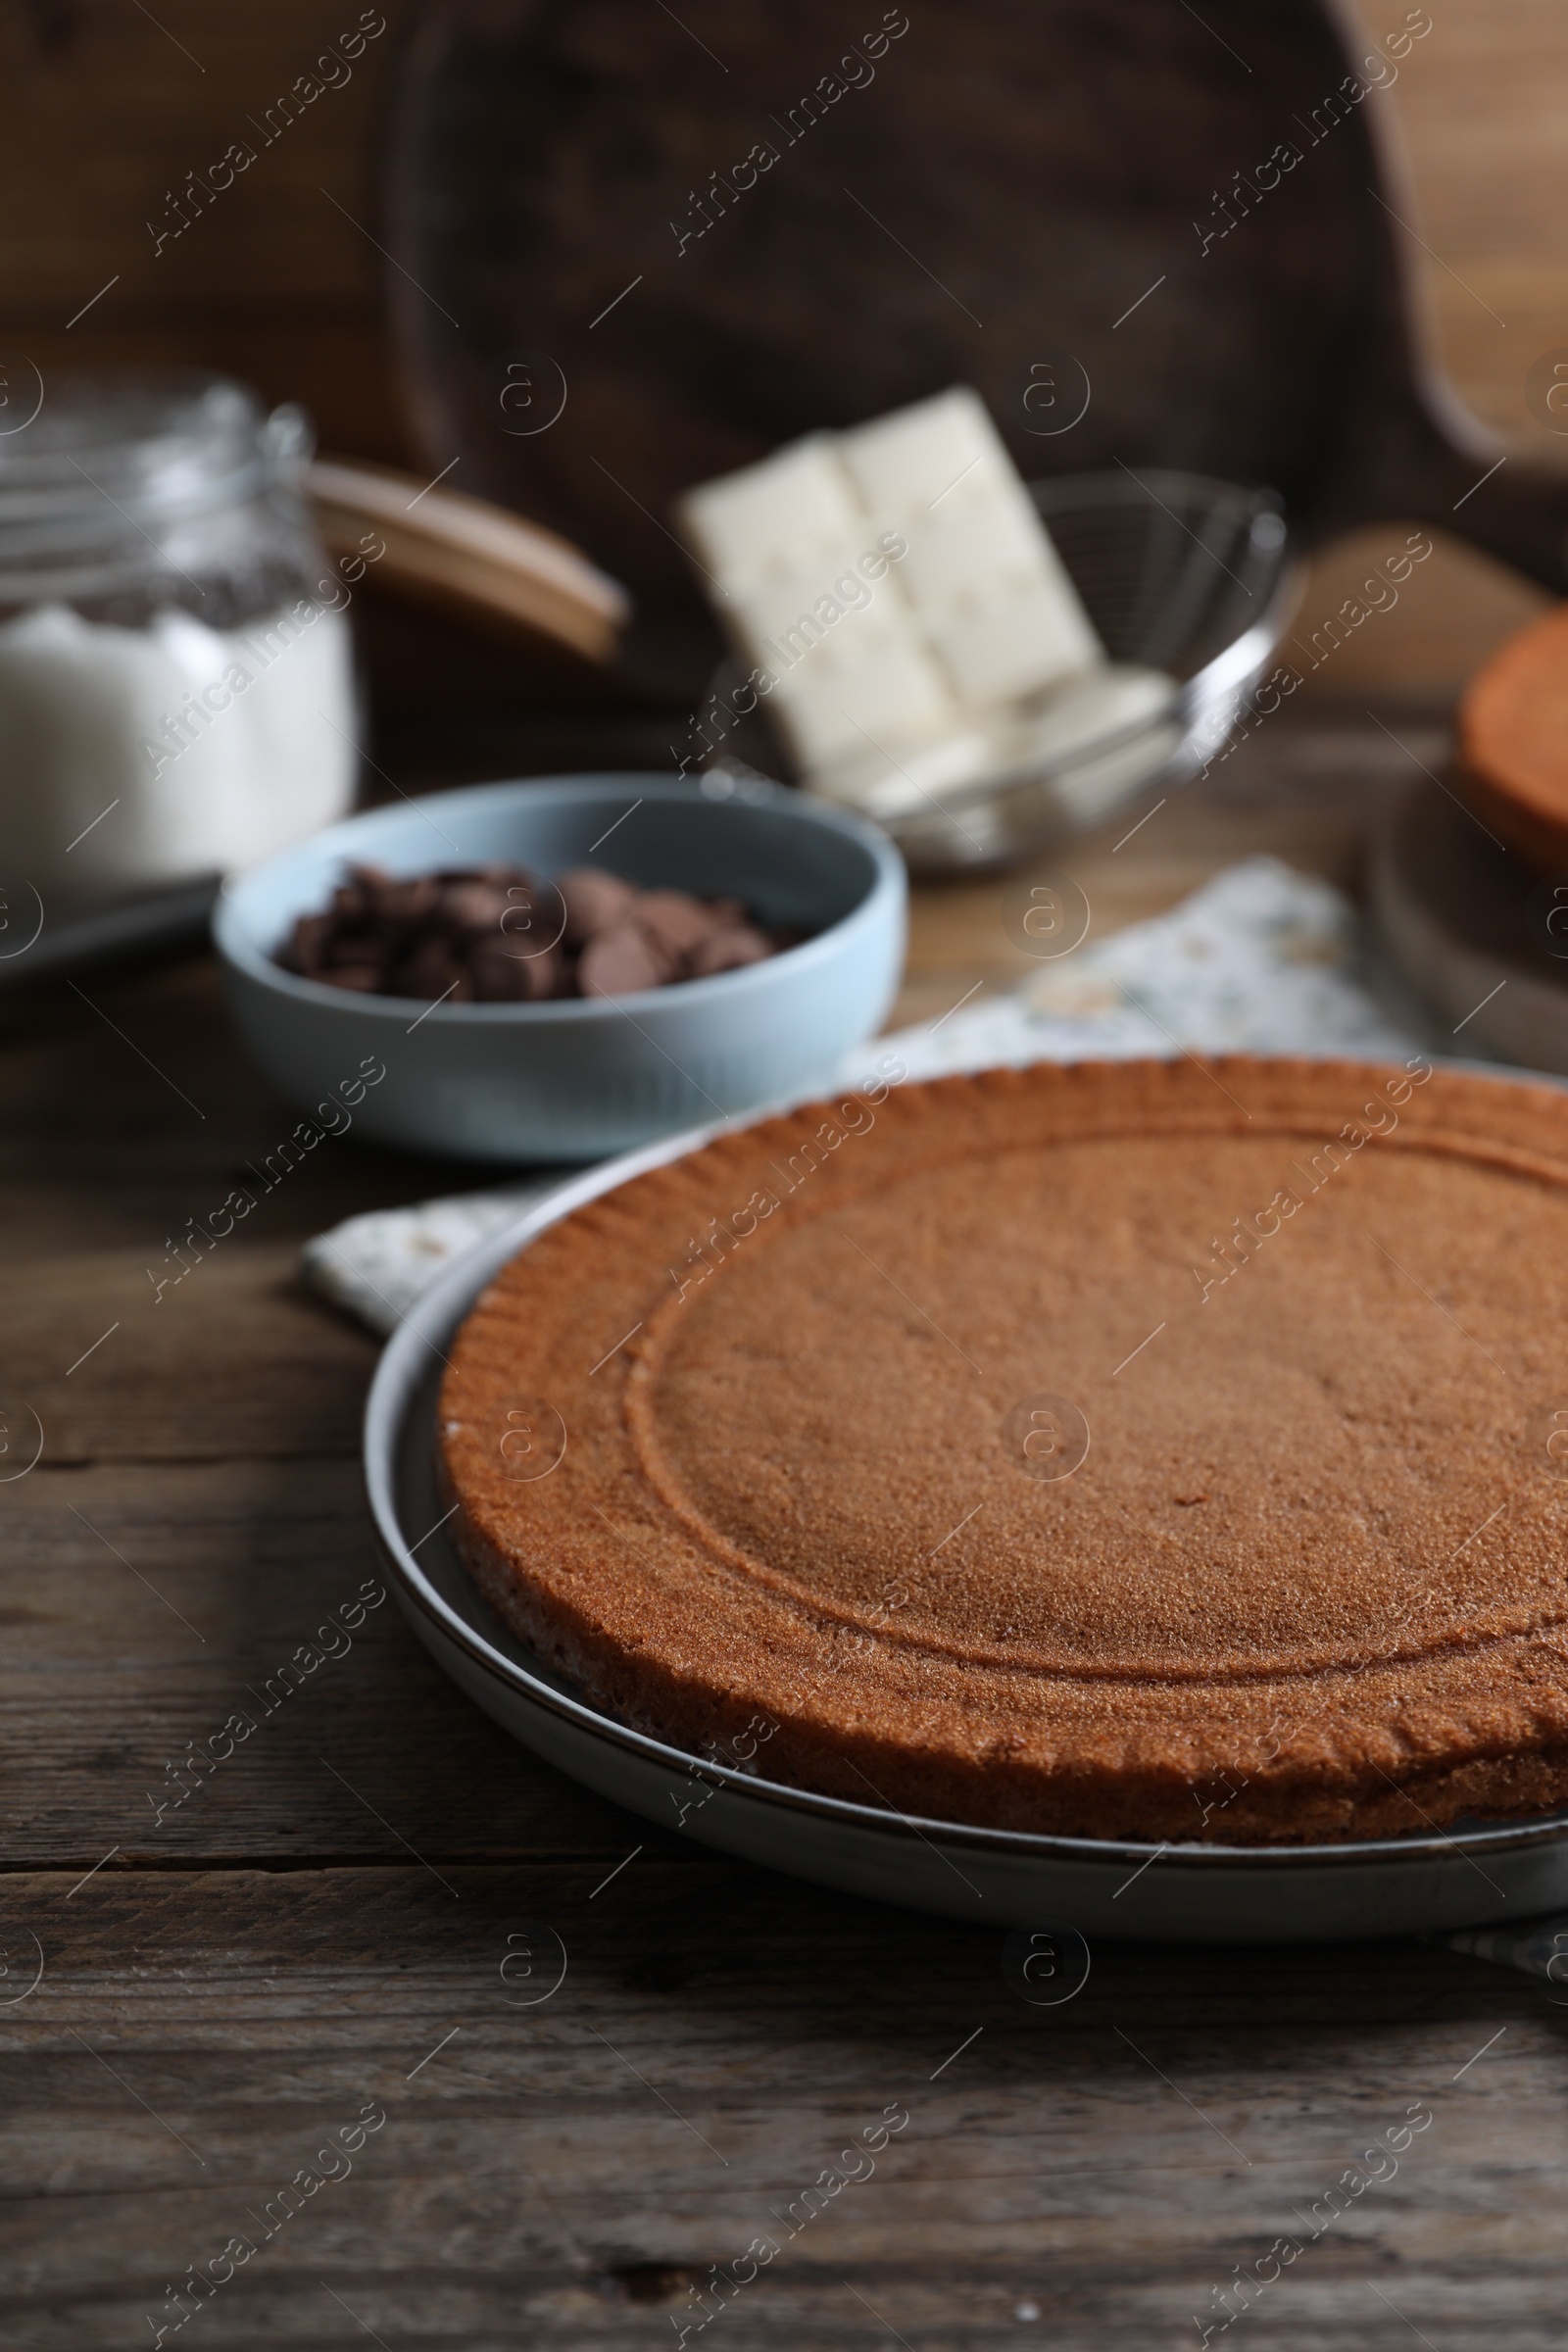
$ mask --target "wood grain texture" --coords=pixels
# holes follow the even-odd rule
[[[1505,0],[1500,8],[1467,4],[1441,12],[1433,37],[1412,51],[1393,97],[1412,165],[1419,212],[1416,224],[1433,251],[1422,276],[1443,360],[1468,404],[1518,447],[1561,466],[1568,442],[1548,428],[1527,392],[1527,375],[1538,355],[1564,343],[1568,279],[1568,172],[1561,141],[1562,104],[1568,81],[1568,24],[1551,0]],[[1368,29],[1380,22],[1368,0],[1358,0]]]
[[[76,362],[148,361],[220,367],[256,382],[270,400],[302,399],[316,416],[325,447],[418,466],[426,457],[397,384],[374,248],[319,195],[322,186],[375,234],[372,141],[409,11],[405,0],[387,0],[388,32],[368,48],[349,86],[321,98],[186,235],[154,259],[144,222],[165,192],[223,149],[230,122],[269,104],[359,9],[327,10],[324,0],[239,0],[220,13],[178,0],[147,17],[123,0],[30,0],[0,24],[0,283],[8,356],[29,355],[47,374]],[[1568,442],[1532,415],[1526,381],[1532,363],[1563,340],[1568,253],[1560,124],[1568,88],[1568,19],[1553,0],[1449,0],[1386,97],[1413,164],[1416,225],[1432,252],[1419,263],[1442,361],[1467,405],[1543,464],[1561,463]],[[539,676],[462,639],[431,653],[429,626],[377,612],[368,643],[379,692],[429,706],[478,692],[492,702],[581,699],[584,679]],[[1500,632],[1495,575],[1476,558],[1457,558],[1449,568],[1451,629],[1423,654],[1396,617],[1386,625],[1426,686],[1456,682],[1467,628]],[[1388,30],[1401,14],[1357,0],[1369,38]],[[496,750],[491,772],[516,766],[522,728]],[[119,282],[71,326],[81,307],[118,275]]]
[[[562,15],[527,0],[425,0],[389,119],[387,235],[402,271],[388,291],[432,447],[491,494],[593,547],[639,598],[629,655],[671,692],[699,693],[717,644],[696,581],[664,525],[677,494],[815,428],[853,424],[962,381],[979,388],[1015,462],[1034,473],[1168,466],[1273,485],[1308,543],[1361,522],[1411,514],[1448,526],[1564,593],[1568,470],[1554,437],[1548,466],[1511,467],[1440,379],[1410,318],[1406,280],[1430,270],[1396,149],[1400,63],[1440,30],[1422,11],[1353,50],[1354,23],[1313,0],[1259,12],[1238,0],[1198,15],[1152,0],[928,8],[839,59],[850,29],[832,8],[756,8],[741,30],[720,7],[667,21],[612,0]],[[498,414],[490,372],[499,350],[521,352],[573,388],[554,429],[515,438]],[[1037,395],[1066,373],[1086,390],[1072,429],[1041,426]]]
[[[721,6],[662,18],[631,0],[601,0],[565,16],[523,0],[429,0],[398,83],[387,173],[389,241],[404,275],[390,290],[397,329],[439,443],[488,492],[594,548],[639,599],[632,651],[674,691],[700,692],[718,646],[696,577],[665,525],[677,494],[813,429],[851,425],[964,381],[979,388],[1015,462],[1040,473],[1159,465],[1274,483],[1303,524],[1319,520],[1370,407],[1392,419],[1402,369],[1388,217],[1371,206],[1376,110],[1348,116],[1268,201],[1229,243],[1221,214],[1201,244],[1190,220],[1238,155],[1260,156],[1344,74],[1345,60],[1316,0],[1293,0],[1268,15],[1222,5],[1215,28],[1158,0],[928,8],[917,25],[895,10],[862,56],[836,7],[759,7],[740,27]],[[548,356],[574,390],[553,430],[514,438],[497,412],[484,362],[503,348]],[[1093,386],[1074,430],[1042,437],[1027,405],[1036,370],[1071,368]],[[1404,485],[1406,434],[1382,434],[1381,476]]]
[[[334,556],[353,558],[369,542],[364,528],[368,523],[382,541],[380,584],[423,605],[491,626],[543,633],[586,660],[609,658],[629,611],[613,584],[578,557],[573,549],[501,509],[427,484],[399,470],[318,460],[308,468],[305,483],[322,544]]]
[[[360,0],[284,0],[216,12],[179,0],[151,14],[114,0],[43,0],[9,14],[0,29],[0,299],[14,346],[48,373],[74,364],[136,360],[227,367],[259,383],[270,397],[306,399],[334,445],[394,462],[408,453],[382,329],[368,161],[378,92],[399,34],[399,0],[382,11],[388,28],[331,74],[341,86],[324,90],[268,141],[266,114],[361,17]],[[234,141],[250,145],[256,159],[160,249],[149,229],[178,220],[167,202],[192,172],[205,178]]]
[[[7,1560],[0,1699],[9,1861],[66,1859],[85,1869],[111,1850],[161,1869],[184,1857],[408,1859],[408,1850],[496,1857],[577,1850],[615,1860],[634,1842],[617,1812],[519,1754],[427,1661],[390,1600],[364,1504],[351,1414],[321,1436],[340,1458],[268,1458],[268,1432],[233,1430],[222,1461],[171,1460],[174,1447],[201,1452],[207,1431],[182,1432],[177,1410],[142,1440],[154,1458],[83,1469],[39,1469],[0,1491],[0,1538]],[[334,1366],[346,1406],[356,1399],[372,1350],[368,1345]],[[179,1404],[179,1375],[141,1361],[141,1378]],[[213,1304],[242,1361],[247,1326]],[[257,1380],[287,1388],[286,1370],[257,1365]],[[187,1400],[208,1371],[192,1360]]]
[[[1389,2303],[1437,2346],[1546,2344],[1568,2234],[1550,2178],[1568,2156],[1562,2017],[1520,1981],[1410,1945],[1303,1955],[1100,1950],[1084,1992],[1058,2010],[1029,2009],[1003,1976],[1000,1934],[904,1917],[689,1856],[634,1863],[602,1894],[582,1864],[448,1872],[451,1893],[415,1869],[97,1878],[72,1895],[66,1878],[35,1874],[4,1885],[7,1949],[35,1934],[48,1958],[39,1990],[0,2017],[6,2171],[23,2187],[1,2343],[39,2352],[135,2342],[173,2285],[237,2233],[258,2250],[189,2325],[192,2343],[336,2346],[368,2328],[386,2345],[630,2347],[671,2341],[704,2284],[760,2239],[779,2250],[710,2324],[735,2347],[799,2346],[1182,2345],[1218,2287],[1287,2235],[1302,2249],[1253,2318],[1272,2345],[1384,2347],[1399,2336]],[[1433,2118],[1387,2180],[1310,2242],[1313,2204],[1413,2108]],[[386,2123],[286,2225],[276,2197],[368,2101]],[[542,1927],[560,1937],[568,1965],[559,1991],[534,2008],[508,1953]],[[889,2108],[909,2118],[873,2161],[844,2154]],[[862,2173],[807,2222],[804,2192],[834,2173]]]
[[[320,196],[322,186],[376,235],[371,146],[389,75],[409,20],[406,0],[387,0],[388,30],[356,62],[354,81],[318,101],[192,230],[154,260],[145,222],[188,170],[204,170],[250,114],[266,108],[360,11],[316,0],[243,1],[219,14],[179,0],[148,17],[119,0],[35,0],[0,24],[0,292],[9,335],[47,370],[76,360],[160,359],[224,367],[314,408],[327,445],[391,462],[418,462],[380,316],[380,264],[372,246]],[[1422,268],[1443,361],[1467,403],[1547,463],[1563,449],[1526,405],[1525,377],[1534,359],[1562,339],[1568,258],[1560,123],[1568,83],[1568,22],[1552,0],[1452,0],[1408,57],[1388,101],[1411,156],[1421,232],[1433,250]],[[1400,14],[1358,3],[1369,39],[1389,29]],[[120,281],[74,328],[66,324],[117,273]]]

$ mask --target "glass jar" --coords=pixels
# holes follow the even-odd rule
[[[270,416],[248,388],[207,372],[122,368],[39,385],[35,414],[12,424],[26,393],[10,387],[0,416],[0,876],[52,904],[92,901],[246,866],[346,812],[354,799],[358,761],[346,581],[318,546],[298,481],[313,439],[303,412],[283,407]]]

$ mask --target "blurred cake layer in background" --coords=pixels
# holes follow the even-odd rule
[[[1509,845],[1544,872],[1568,867],[1568,605],[1555,609],[1509,640],[1475,676],[1460,708],[1458,730],[1462,790],[1478,811]]]

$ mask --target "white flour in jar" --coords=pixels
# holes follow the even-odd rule
[[[249,865],[347,812],[353,802],[358,766],[349,626],[342,611],[302,600],[237,630],[218,631],[178,611],[164,611],[142,629],[92,621],[59,602],[36,606],[0,625],[0,882],[30,883],[44,900],[94,897]]]

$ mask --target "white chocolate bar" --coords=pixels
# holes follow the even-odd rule
[[[1136,713],[1152,717],[1170,682],[1131,685],[1152,674],[1114,671],[982,400],[962,386],[843,433],[815,433],[742,470],[685,493],[675,512],[738,657],[751,668],[770,713],[812,789],[882,811],[1028,762],[1058,769]]]
[[[819,588],[843,552],[855,549],[864,524],[830,435],[817,434],[794,443],[759,465],[688,493],[683,504],[688,535],[722,594],[770,577],[807,573]]]

